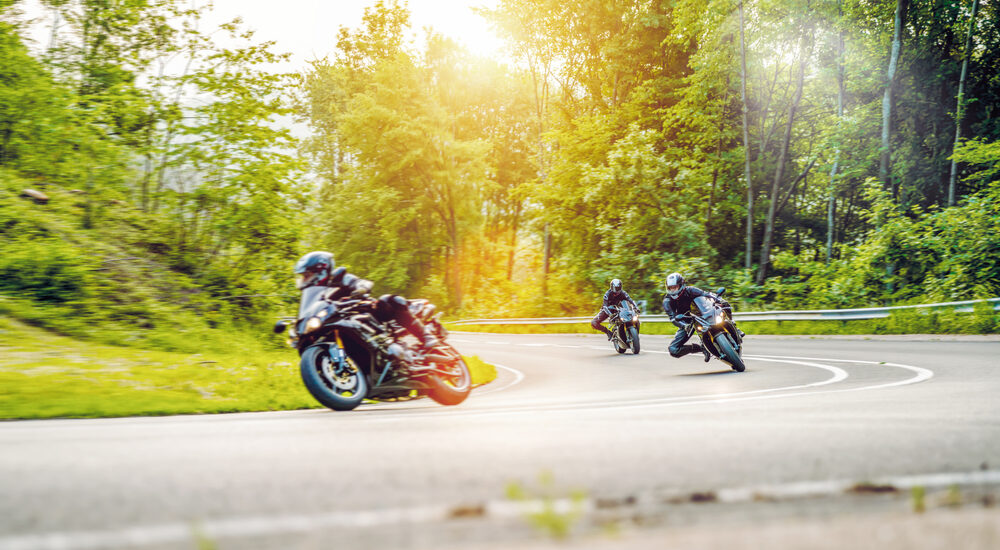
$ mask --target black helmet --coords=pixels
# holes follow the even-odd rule
[[[297,275],[296,282],[297,289],[301,290],[311,286],[324,286],[328,284],[331,271],[335,265],[334,259],[332,253],[320,251],[315,251],[307,254],[300,258],[295,264],[294,271]]]
[[[611,281],[610,286],[610,291],[617,293],[622,291],[622,284],[621,280],[616,278]]]
[[[668,294],[671,298],[676,298],[684,288],[685,284],[684,278],[680,273],[674,272],[667,276],[665,283],[665,287]]]

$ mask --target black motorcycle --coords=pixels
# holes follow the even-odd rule
[[[622,302],[618,307],[606,307],[605,311],[609,314],[608,322],[612,336],[611,340],[615,349],[618,353],[623,354],[630,348],[634,354],[640,353],[639,329],[640,323],[638,313],[634,311],[628,303]]]
[[[410,311],[436,334],[441,344],[427,351],[405,344],[406,330],[392,321],[383,324],[373,316],[373,301],[366,297],[335,300],[327,299],[330,287],[317,286],[303,289],[297,319],[283,319],[274,326],[275,333],[281,333],[292,323],[289,343],[300,352],[300,375],[307,389],[320,403],[334,410],[343,411],[355,409],[364,399],[381,400],[404,400],[426,396],[443,405],[456,405],[464,401],[471,391],[471,376],[467,366],[459,353],[443,339],[448,335],[434,312],[434,306],[422,300],[410,302]]]
[[[743,343],[741,334],[732,319],[730,305],[720,298],[725,292],[726,288],[719,288],[714,295],[694,298],[692,310],[697,309],[700,314],[692,313],[693,322],[688,325],[688,331],[696,331],[703,345],[712,355],[730,365],[735,372],[742,372],[746,369],[742,359]]]

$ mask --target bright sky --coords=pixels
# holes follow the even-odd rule
[[[303,69],[308,61],[330,55],[334,49],[337,31],[342,25],[354,29],[361,25],[364,8],[374,4],[376,0],[214,0],[214,12],[206,23],[216,25],[238,16],[243,18],[245,26],[257,31],[256,38],[277,41],[276,51],[292,52],[293,56],[293,69]],[[473,7],[495,7],[498,0],[403,0],[411,12],[411,25],[415,38],[422,40],[424,27],[432,27],[436,32],[451,37],[477,55],[503,59],[502,42],[491,30],[487,22],[472,11]]]
[[[361,25],[364,8],[374,5],[375,0],[213,0],[214,9],[202,21],[202,30],[209,32],[211,28],[238,17],[242,17],[245,27],[256,31],[255,38],[259,40],[275,40],[277,52],[288,52],[293,55],[291,69],[296,71],[306,68],[308,61],[332,54],[338,29],[343,26],[354,29]],[[492,31],[486,21],[471,11],[475,7],[495,8],[499,0],[400,0],[411,12],[411,30],[418,45],[422,44],[425,27],[432,27],[436,32],[452,38],[476,55],[504,60],[503,43]],[[36,48],[44,48],[48,42],[52,19],[49,11],[43,9],[37,0],[23,0],[20,6],[30,18],[36,18],[37,24],[31,33]],[[191,0],[195,4],[202,5],[208,0]]]

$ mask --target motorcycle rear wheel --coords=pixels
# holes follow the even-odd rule
[[[341,411],[352,410],[361,404],[368,392],[368,387],[364,372],[362,371],[348,359],[338,372],[337,367],[326,346],[316,346],[308,347],[300,358],[300,375],[307,389],[315,399],[332,410]]]
[[[428,392],[429,397],[437,403],[448,406],[457,405],[463,402],[468,396],[471,391],[471,375],[467,366],[461,356],[451,364],[445,367],[452,375],[434,374],[428,376],[427,381],[431,388]]]
[[[728,334],[722,333],[715,339],[715,343],[721,353],[723,359],[731,365],[732,369],[739,373],[745,371],[745,365],[741,357],[736,351],[732,343]]]

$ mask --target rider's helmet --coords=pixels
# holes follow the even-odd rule
[[[616,278],[611,281],[610,286],[610,290],[613,292],[618,293],[622,291],[622,284],[621,280]]]
[[[677,298],[685,285],[684,277],[679,273],[675,272],[668,275],[665,281],[665,287],[668,294],[671,298]]]
[[[332,254],[328,252],[318,251],[313,251],[301,257],[295,264],[294,271],[297,275],[296,280],[296,285],[299,290],[312,286],[324,286],[328,284],[331,272],[335,265],[334,259]]]

